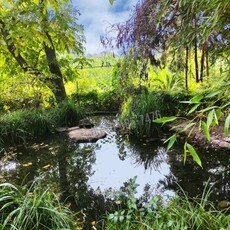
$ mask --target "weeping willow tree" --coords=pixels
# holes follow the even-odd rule
[[[112,30],[116,29],[118,33],[115,39],[110,38],[102,39],[103,43],[107,45],[115,42],[116,47],[123,50],[126,55],[132,47],[132,58],[137,59],[148,60],[153,66],[163,66],[167,65],[176,71],[180,71],[184,69],[185,75],[185,85],[188,90],[188,60],[191,55],[194,59],[194,70],[196,82],[204,81],[204,76],[209,77],[209,67],[218,59],[222,58],[225,64],[229,61],[229,14],[230,2],[220,0],[214,1],[203,0],[199,1],[185,0],[169,0],[165,1],[159,0],[140,0],[137,4],[129,20],[124,23],[117,24],[112,26]]]

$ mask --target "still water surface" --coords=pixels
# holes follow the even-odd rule
[[[203,164],[203,170],[198,166],[189,158],[184,166],[181,147],[176,148],[167,153],[162,142],[158,141],[148,142],[144,142],[121,134],[115,130],[116,121],[115,117],[108,116],[91,117],[97,127],[104,128],[108,133],[107,137],[94,143],[75,143],[69,140],[65,133],[56,134],[40,143],[29,144],[26,146],[19,146],[11,149],[11,152],[1,159],[0,166],[0,177],[1,181],[7,181],[19,184],[31,182],[43,172],[45,183],[50,185],[55,192],[60,192],[67,196],[73,195],[76,201],[79,197],[78,204],[87,205],[80,197],[98,190],[103,191],[110,188],[118,189],[129,179],[137,175],[137,183],[139,184],[137,196],[141,195],[146,184],[150,185],[153,194],[161,194],[167,196],[173,196],[180,186],[190,196],[199,196],[202,192],[207,181],[213,186],[213,192],[210,198],[215,202],[223,200],[230,200],[230,163],[229,152],[217,151],[210,152],[206,151],[199,151]]]

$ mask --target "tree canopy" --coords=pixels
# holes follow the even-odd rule
[[[204,70],[204,66],[206,66],[207,77],[209,74],[209,63],[213,63],[219,58],[223,59],[225,63],[229,61],[229,43],[230,15],[229,17],[230,4],[228,1],[216,0],[209,1],[209,0],[194,1],[190,0],[169,0],[165,1],[159,0],[143,0],[138,2],[130,19],[124,23],[120,23],[113,26],[118,32],[115,42],[117,48],[122,48],[125,53],[131,52],[131,56],[136,59],[149,60],[152,65],[165,65],[168,54],[172,54],[178,58],[171,60],[171,67],[180,66],[188,72],[188,68],[185,63],[181,66],[185,55],[187,60],[191,51],[194,55],[196,80],[198,82],[203,80]],[[201,52],[200,69],[198,62],[198,48]],[[113,41],[113,39],[103,39],[104,43]],[[175,61],[180,63],[175,63]]]
[[[68,0],[22,0],[18,1],[12,0],[1,0],[0,9],[0,52],[2,69],[2,73],[7,73],[13,76],[20,74],[29,74],[31,79],[38,81],[51,89],[57,101],[63,100],[66,96],[63,80],[67,77],[62,75],[62,64],[66,61],[78,62],[84,51],[83,46],[84,39],[83,32],[83,28],[77,24],[77,19],[79,13]]]

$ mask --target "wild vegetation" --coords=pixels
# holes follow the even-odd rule
[[[54,133],[57,127],[68,127],[78,125],[80,119],[91,113],[118,112],[120,128],[127,133],[132,134],[139,138],[159,137],[166,129],[162,125],[175,122],[167,140],[169,150],[179,138],[180,134],[185,133],[184,148],[184,164],[191,155],[198,165],[203,166],[198,153],[189,139],[196,130],[201,130],[208,142],[211,138],[210,129],[220,128],[224,137],[229,137],[230,117],[230,106],[229,31],[230,27],[229,20],[230,5],[228,1],[218,0],[213,1],[207,0],[144,0],[138,2],[129,20],[124,23],[113,25],[111,30],[117,30],[117,37],[111,38],[109,33],[101,42],[106,46],[115,45],[122,54],[104,53],[86,57],[84,53],[84,34],[82,26],[78,24],[79,12],[70,1],[38,0],[18,1],[2,0],[0,6],[0,154],[10,146],[29,143],[38,139],[42,139]],[[182,192],[182,196],[173,199],[165,205],[159,196],[139,201],[135,196],[136,185],[135,179],[131,179],[125,188],[103,197],[110,206],[97,223],[92,222],[93,228],[112,229],[230,229],[229,210],[219,211],[207,200],[211,190],[207,189],[201,198],[192,200]],[[75,229],[80,226],[69,209],[59,202],[59,198],[50,189],[44,190],[43,186],[34,182],[31,186],[21,187],[8,183],[0,184],[0,229]]]
[[[230,210],[224,209],[221,212],[215,209],[213,204],[208,201],[211,190],[207,184],[201,198],[191,200],[181,189],[182,196],[173,198],[167,204],[159,194],[149,198],[148,190],[140,199],[135,197],[137,186],[135,177],[126,182],[123,187],[116,191],[107,191],[103,196],[101,193],[101,201],[108,206],[107,212],[105,216],[100,216],[98,221],[91,221],[91,227],[98,229],[159,229],[159,227],[163,229],[201,229],[210,230],[229,229],[230,216],[225,214]],[[83,229],[80,222],[77,221],[77,214],[72,213],[69,208],[62,205],[59,201],[57,196],[48,188],[44,189],[41,183],[41,178],[38,178],[33,184],[20,187],[7,183],[0,184],[0,204],[1,208],[0,229],[19,229],[23,230],[32,229]]]

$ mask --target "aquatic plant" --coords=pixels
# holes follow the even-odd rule
[[[73,215],[68,207],[66,207],[60,203],[58,198],[49,188],[45,188],[41,186],[39,180],[33,181],[32,185],[27,188],[28,185],[23,187],[15,186],[9,183],[4,183],[0,184],[0,229],[19,230],[28,230],[35,229],[33,230],[50,229],[74,229],[74,219]]]

